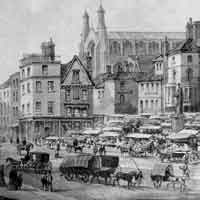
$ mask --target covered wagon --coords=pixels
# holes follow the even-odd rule
[[[107,183],[107,179],[111,177],[111,175],[116,171],[114,170],[118,167],[119,159],[117,156],[111,156],[107,155],[103,156],[99,156],[90,154],[76,154],[74,155],[69,155],[65,157],[59,168],[60,172],[64,176],[66,180],[70,181],[74,179],[76,179],[80,180],[84,182],[88,182],[90,180],[92,183],[95,178],[97,178],[99,182],[99,177],[101,177],[105,178],[105,182]]]

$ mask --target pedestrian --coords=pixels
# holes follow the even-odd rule
[[[93,153],[96,155],[98,151],[98,149],[97,144],[95,143],[94,142]]]
[[[187,163],[183,164],[185,165],[179,167],[182,171],[183,172],[183,176],[188,179],[190,178],[190,172],[189,167]]]

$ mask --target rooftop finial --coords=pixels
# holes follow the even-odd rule
[[[102,4],[102,0],[98,0],[100,1],[99,8],[98,12],[99,11],[104,12],[104,10]]]

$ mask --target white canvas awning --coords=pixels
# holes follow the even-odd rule
[[[107,132],[104,132],[104,133],[99,136],[101,137],[119,137],[119,134],[115,132],[109,132],[111,131]]]
[[[184,129],[180,131],[181,132],[171,134],[169,135],[169,139],[175,140],[188,139],[189,137],[196,136],[199,132],[196,130],[188,129]]]
[[[118,127],[105,127],[104,129],[103,127],[103,132],[107,131],[120,132],[122,131],[122,128]]]
[[[101,133],[101,129],[88,129],[84,131],[83,134],[84,135],[99,135]]]
[[[133,133],[126,136],[128,138],[143,139],[148,139],[152,137],[152,135],[148,134],[147,134]]]

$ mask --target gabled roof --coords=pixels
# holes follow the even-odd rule
[[[82,66],[88,77],[92,84],[93,85],[95,85],[93,81],[91,76],[85,66],[82,62],[77,55],[74,55],[73,59],[69,62],[66,64],[62,64],[61,67],[61,84],[64,83],[65,79],[70,71],[75,61],[77,61],[79,64],[80,65]]]
[[[169,50],[169,54],[184,53],[199,53],[200,51],[200,47],[197,46],[195,41],[192,39],[188,39],[186,40],[185,40],[179,45],[174,49],[173,48],[170,52]]]

